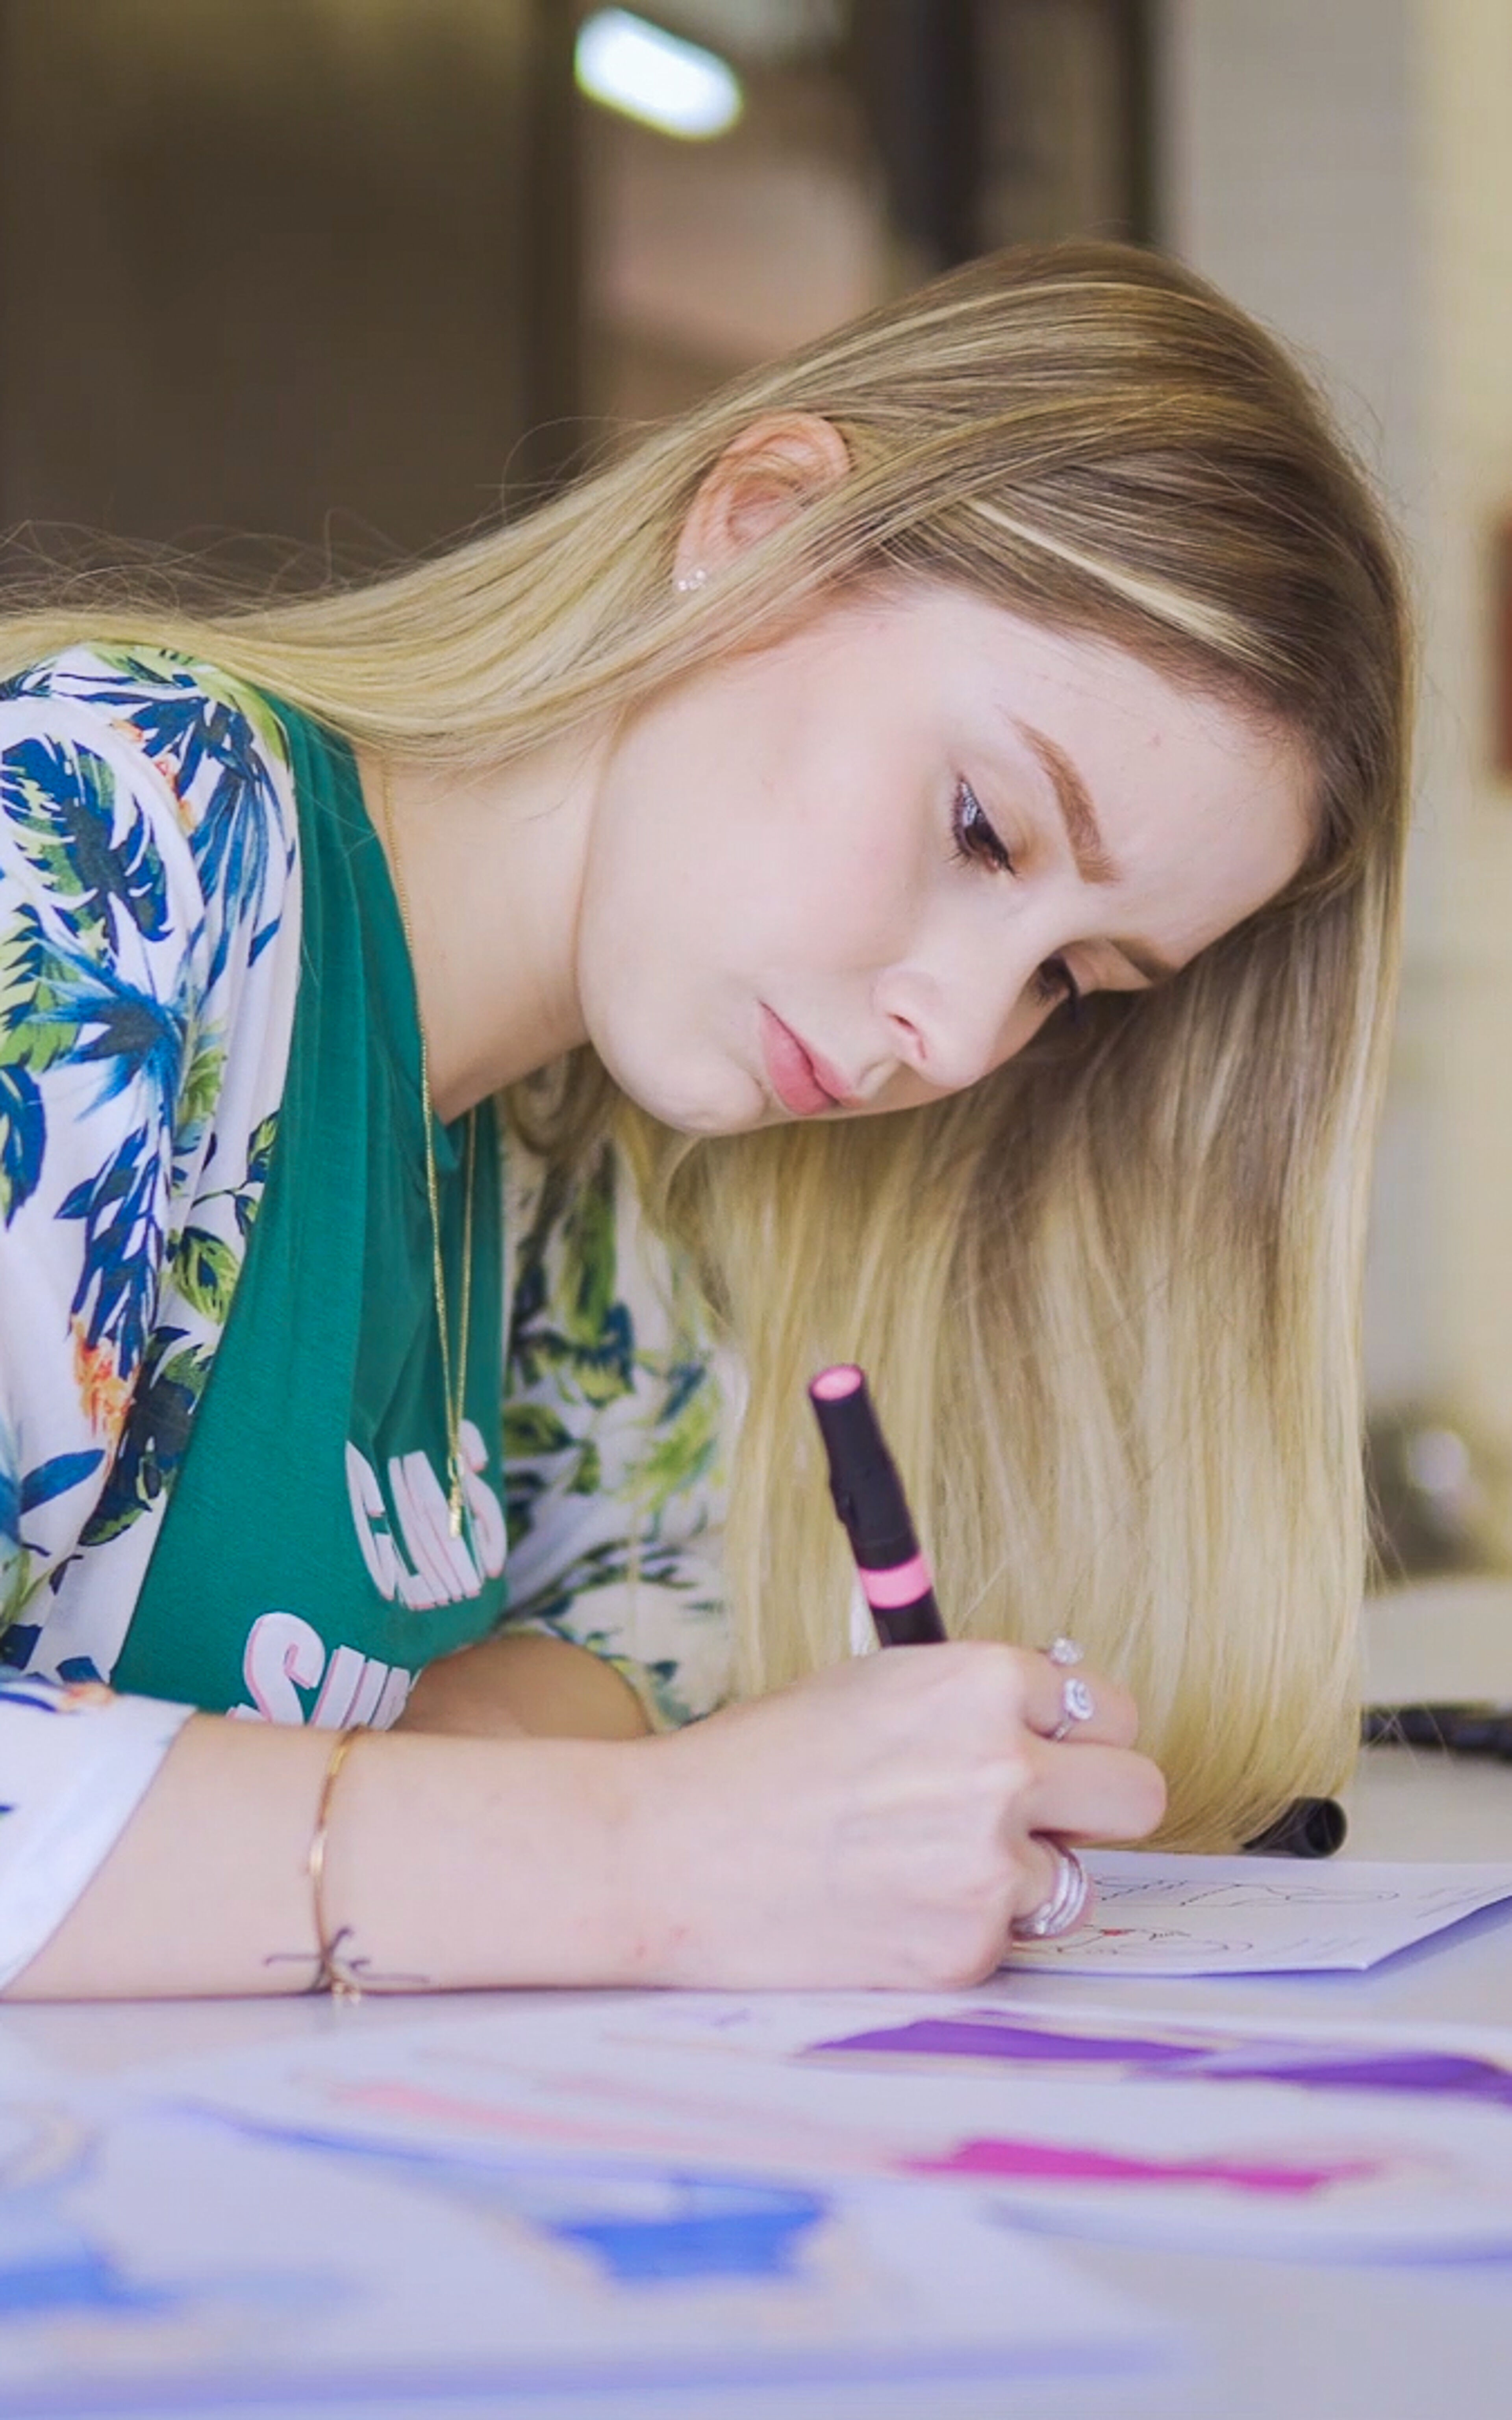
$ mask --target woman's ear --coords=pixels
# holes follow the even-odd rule
[[[843,439],[833,424],[817,413],[792,412],[763,415],[732,442],[702,482],[684,522],[675,555],[674,571],[679,586],[695,586],[733,561],[746,548],[773,533],[849,473],[850,458]]]

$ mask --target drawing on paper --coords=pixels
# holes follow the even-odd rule
[[[471,2214],[501,2218],[548,2242],[583,2256],[601,2283],[634,2289],[696,2279],[768,2282],[801,2279],[810,2247],[832,2214],[832,2199],[818,2189],[711,2170],[544,2156],[520,2148],[467,2155],[435,2145],[374,2141],[359,2134],[224,2116],[218,2121],[257,2141],[365,2166],[403,2185],[439,2195]]]
[[[1109,2068],[1145,2079],[1171,2076],[1222,2085],[1281,2084],[1304,2090],[1382,2093],[1475,2102],[1512,2112],[1512,2071],[1489,2058],[1465,2054],[1369,2045],[1222,2038],[1053,2028],[1005,2013],[973,2010],[957,2015],[918,2018],[807,2045],[806,2056],[853,2055],[949,2064],[987,2061],[1014,2067]]]
[[[1257,2196],[1302,2200],[1347,2185],[1372,2183],[1390,2173],[1394,2162],[1342,2153],[1332,2158],[1307,2153],[1262,2158],[1249,2152],[1182,2159],[1119,2154],[1083,2145],[984,2137],[959,2143],[943,2157],[904,2161],[907,2172],[998,2182],[1011,2180],[1049,2186],[1088,2185],[1125,2190],[1196,2186]]]
[[[763,2381],[957,2377],[1147,2363],[1163,2334],[1133,2307],[1059,2268],[1055,2255],[1011,2233],[976,2195],[941,2194],[931,2181],[830,2180],[816,2166],[786,2177],[708,2159],[618,2161],[497,2137],[479,2156],[439,2134],[377,2145],[322,2126],[306,2090],[283,2120],[126,2091],[116,2106],[102,2086],[54,2111],[0,2102],[0,2411],[200,2408],[254,2394],[271,2402],[363,2401],[374,2387],[428,2408],[433,2397]],[[929,2215],[936,2269],[918,2273],[918,2195]],[[274,2236],[287,2271],[259,2270],[255,2257]]]
[[[1010,1964],[1076,1972],[1190,1973],[1364,1970],[1476,1914],[1512,1902],[1512,1865],[1353,1864],[1297,1869],[1289,1860],[1097,1851],[1087,1858],[1099,1893],[1090,1921],[1065,1936],[1016,1945]]]
[[[100,2130],[65,2108],[0,2106],[0,2377],[49,2377],[66,2365],[91,2377],[149,2365],[171,2376],[210,2361],[234,2362],[265,2332],[270,2318],[306,2311],[321,2293],[323,2280],[308,2272],[262,2271],[231,2263],[210,2276],[158,2272],[121,2244],[97,2214],[103,2146]]]
[[[1257,2123],[1253,2088],[1285,2080],[1288,2047],[1146,2035],[1086,2034],[972,2011],[798,2040],[733,2040],[731,2028],[711,2017],[702,2037],[717,2074],[690,2071],[675,2018],[587,2014],[619,2076],[594,2070],[587,2041],[552,2040],[570,2064],[550,2077],[518,2043],[505,2061],[455,2040],[356,2076],[320,2068],[293,2077],[295,2102],[237,2118],[263,2135],[383,2166],[606,2260],[621,2281],[652,2277],[665,2257],[678,2273],[790,2273],[820,2208],[772,2175],[800,2142],[837,2172],[891,2180],[928,2180],[1010,2195],[1013,2207],[1112,2215],[1119,2208],[1250,2207],[1282,2212],[1381,2211],[1388,2230],[1412,2197],[1443,2193],[1454,2170],[1420,2141],[1336,2126],[1280,2135],[1270,2111]],[[1085,2099],[1087,2082],[1172,2083],[1180,2102],[1112,2130]],[[1019,2122],[967,2129],[959,2121],[983,2096],[968,2087],[944,2102],[928,2086],[986,2064],[1020,2096],[1001,2111]],[[1192,2088],[1214,2078],[1252,2089],[1229,2126],[1227,2104]],[[691,2165],[721,2150],[768,2164],[760,2188],[752,2173]],[[919,2080],[903,2095],[873,2073],[879,2060]],[[565,2138],[596,2130],[601,2155],[587,2161]],[[804,2084],[827,2075],[822,2108]]]
[[[174,2309],[172,2292],[133,2280],[109,2248],[68,2213],[62,2190],[88,2174],[93,2146],[88,2130],[61,2111],[0,2109],[0,2327],[43,2318],[63,2320],[82,2315],[157,2314]]]

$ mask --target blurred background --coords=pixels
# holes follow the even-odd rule
[[[1162,245],[1212,277],[1300,349],[1330,390],[1405,531],[1423,615],[1425,687],[1404,1001],[1373,1228],[1367,1340],[1383,1567],[1394,1575],[1512,1568],[1512,8],[1506,0],[684,0],[619,11],[555,0],[0,0],[0,525],[59,544],[68,526],[178,544],[288,584],[424,550],[545,489],[608,440],[947,264],[1015,238],[1094,231]]]

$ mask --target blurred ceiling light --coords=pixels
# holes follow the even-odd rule
[[[707,139],[729,131],[742,115],[743,98],[739,79],[722,58],[628,11],[609,8],[594,13],[583,23],[576,43],[575,70],[578,85],[591,99],[670,135],[687,139]]]

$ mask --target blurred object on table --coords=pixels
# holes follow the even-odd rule
[[[1372,1587],[1385,1590],[1418,1578],[1509,1570],[1504,1540],[1509,1473],[1506,1455],[1477,1434],[1469,1422],[1427,1405],[1407,1405],[1373,1415],[1366,1429],[1366,1472],[1372,1512]]]
[[[1470,1703],[1425,1703],[1366,1707],[1361,1737],[1365,1746],[1396,1745],[1442,1750],[1451,1754],[1492,1757],[1503,1762],[1512,1763],[1512,1704],[1504,1701],[1487,1700]]]

